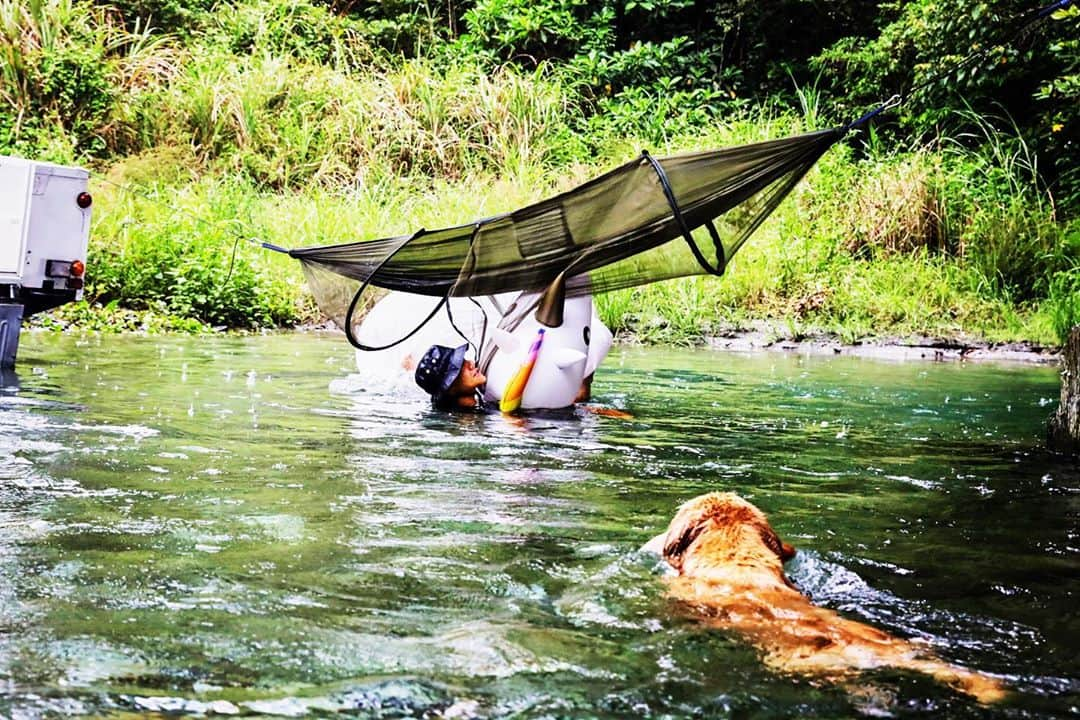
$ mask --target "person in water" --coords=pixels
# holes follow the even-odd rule
[[[469,347],[467,343],[454,348],[437,344],[430,347],[416,367],[415,376],[416,383],[431,396],[434,405],[442,409],[479,410],[493,400],[485,395],[487,377],[466,355]],[[586,402],[590,397],[592,377],[591,373],[583,379],[574,403]]]

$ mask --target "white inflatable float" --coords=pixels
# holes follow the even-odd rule
[[[433,343],[454,347],[468,341],[472,358],[479,343],[483,354],[491,343],[497,348],[487,368],[486,398],[511,411],[515,402],[520,409],[563,408],[572,404],[584,379],[591,375],[609,351],[614,337],[597,316],[590,297],[571,298],[565,301],[562,326],[552,328],[541,325],[530,310],[514,331],[507,332],[497,327],[501,319],[523,303],[535,304],[536,294],[508,294],[479,298],[451,298],[448,303],[453,325],[444,307],[416,333],[395,347],[374,351],[357,350],[357,366],[365,387],[418,395],[424,395],[413,379],[413,367]],[[441,299],[393,291],[380,300],[365,316],[355,334],[360,343],[375,347],[392,343],[421,323]]]

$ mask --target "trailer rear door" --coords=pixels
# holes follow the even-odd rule
[[[2,157],[0,161],[0,283],[20,284],[24,268],[28,222],[27,211],[33,178],[33,164],[22,159]]]

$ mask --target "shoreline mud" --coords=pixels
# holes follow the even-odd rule
[[[1038,365],[1059,365],[1062,357],[1061,348],[1042,346],[1027,342],[995,343],[968,337],[934,338],[921,336],[876,338],[847,343],[840,340],[837,336],[824,333],[809,334],[799,339],[786,338],[774,328],[763,326],[755,329],[734,329],[704,338],[700,346],[713,350],[736,352],[773,352],[825,356],[855,356],[889,361],[976,362],[999,362]],[[627,346],[649,346],[663,347],[666,343],[644,343],[635,339],[633,333],[615,332],[615,344]],[[344,332],[331,323],[295,328],[300,332],[325,332],[344,336]]]
[[[771,352],[823,356],[855,356],[889,361],[980,362],[999,362],[1035,365],[1061,365],[1062,348],[1042,346],[1027,342],[997,343],[967,337],[935,338],[918,336],[873,338],[850,343],[828,333],[811,333],[794,340],[773,328],[763,326],[750,329],[731,329],[703,338],[700,347],[719,351],[740,352]],[[329,321],[322,323],[311,323],[271,332],[325,334],[344,337],[344,332]],[[667,343],[645,343],[635,338],[634,333],[616,332],[615,345],[664,347]],[[78,327],[59,329],[29,324],[23,331],[46,333],[55,332],[80,332]]]
[[[993,343],[984,341],[919,337],[901,338],[886,338],[847,343],[830,336],[814,336],[796,340],[780,338],[765,331],[740,331],[707,338],[704,346],[712,349],[737,352],[778,352],[792,354],[831,356],[855,356],[890,361],[975,362],[998,362],[1043,365],[1055,365],[1061,362],[1061,349],[1042,347],[1027,343]]]

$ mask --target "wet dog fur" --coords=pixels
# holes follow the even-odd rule
[[[711,493],[689,500],[678,509],[667,531],[647,543],[644,549],[658,553],[677,573],[667,577],[668,595],[713,627],[734,630],[760,650],[767,665],[782,672],[840,680],[852,677],[858,671],[882,667],[893,667],[923,672],[987,704],[1004,698],[1005,690],[997,679],[937,659],[925,648],[812,604],[786,577],[782,564],[796,555],[793,547],[781,541],[760,509],[733,493]]]

